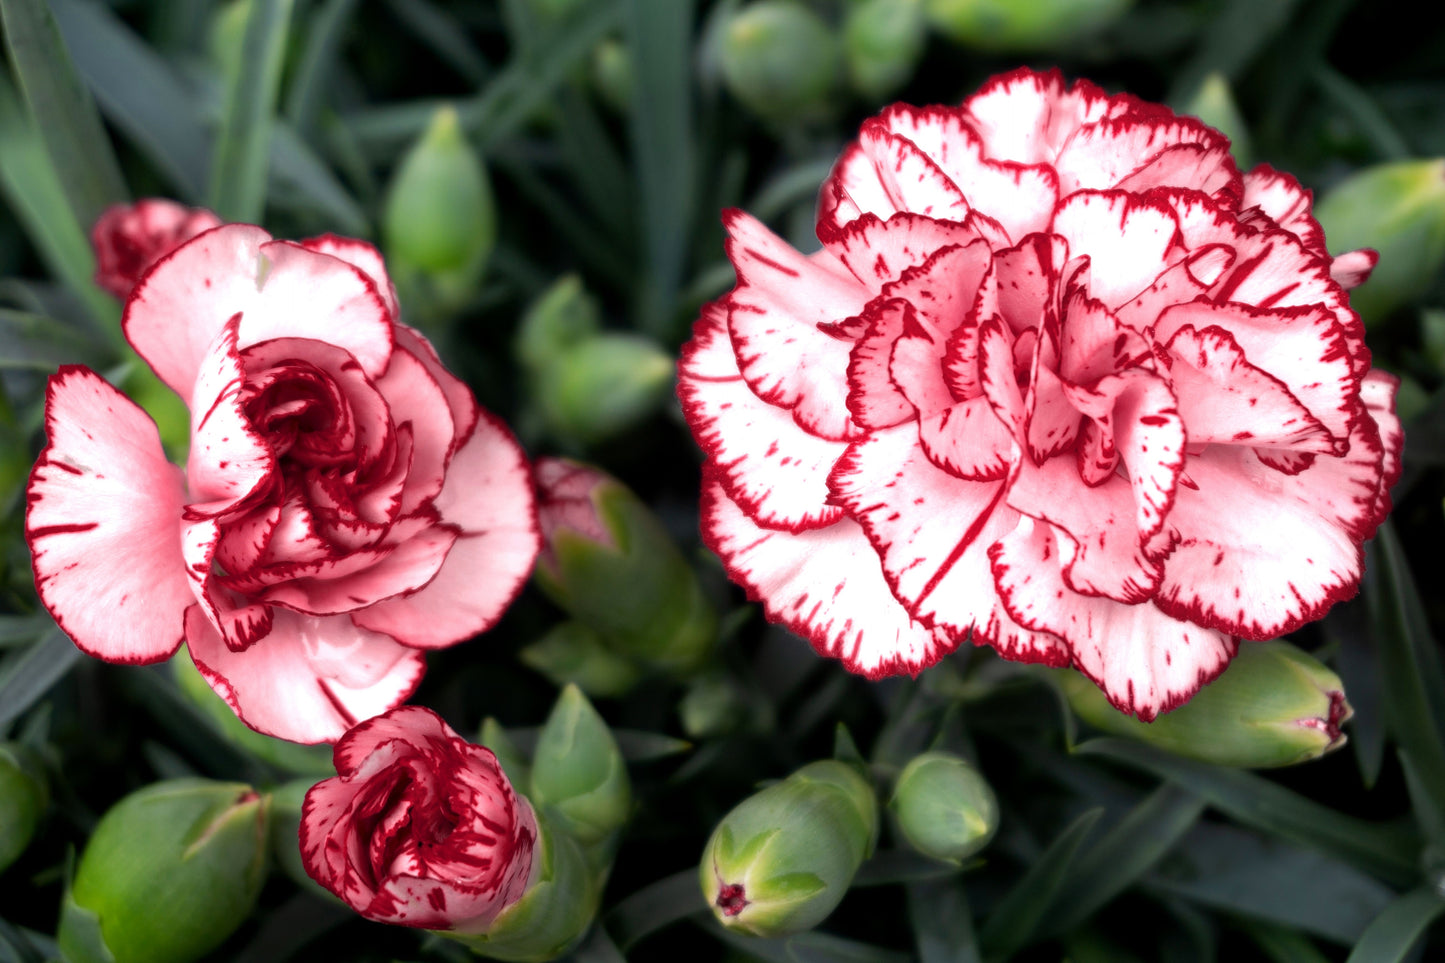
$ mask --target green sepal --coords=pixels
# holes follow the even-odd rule
[[[643,674],[636,664],[608,649],[596,632],[579,622],[567,621],[556,626],[540,639],[522,649],[519,654],[520,661],[542,674],[559,687],[574,683],[590,696],[613,697],[624,695],[634,687]]]
[[[608,850],[613,837],[628,820],[632,803],[630,782],[623,758],[609,727],[577,686],[565,686],[540,732],[533,758],[530,799],[539,811],[547,814],[556,828],[573,836],[587,850]]]
[[[538,838],[534,857],[542,864],[537,877],[520,899],[502,911],[484,934],[468,935],[446,932],[438,934],[463,944],[475,953],[496,959],[521,963],[538,963],[563,956],[577,945],[590,926],[598,908],[600,893],[594,874],[576,840],[553,825],[545,813],[537,811]]]
[[[534,380],[536,397],[542,416],[553,435],[575,446],[592,447],[633,427],[652,414],[671,394],[676,360],[656,342],[641,335],[607,332],[588,337],[555,353],[535,371]]]
[[[493,753],[510,783],[520,791],[524,787],[531,786],[531,767],[528,758],[515,744],[498,721],[493,717],[488,716],[484,719],[479,731],[478,742]]]
[[[540,371],[558,355],[601,331],[600,311],[594,298],[588,293],[577,275],[569,274],[559,279],[533,301],[524,314],[517,331],[514,348],[518,362],[533,372]]]

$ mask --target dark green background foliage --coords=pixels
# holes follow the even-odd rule
[[[44,378],[59,363],[81,361],[125,379],[115,304],[90,286],[84,232],[103,205],[126,196],[170,195],[296,238],[328,231],[377,239],[388,179],[439,103],[450,101],[488,167],[498,207],[498,243],[480,289],[428,331],[483,403],[517,426],[531,454],[578,453],[626,481],[661,517],[698,568],[730,631],[719,658],[741,708],[724,733],[633,763],[638,808],[604,896],[602,923],[577,959],[871,961],[926,960],[1290,961],[1436,959],[1445,953],[1445,931],[1414,937],[1439,914],[1445,870],[1445,695],[1435,634],[1445,625],[1440,558],[1445,455],[1445,275],[1370,329],[1376,363],[1406,377],[1407,456],[1392,526],[1372,546],[1364,594],[1294,637],[1341,673],[1356,711],[1348,748],[1301,768],[1262,775],[1195,764],[1081,730],[1045,682],[982,651],[963,652],[917,679],[856,679],[750,611],[696,538],[699,455],[671,400],[621,434],[589,445],[547,428],[513,359],[512,340],[525,307],[563,273],[579,273],[610,329],[640,331],[675,351],[701,304],[731,285],[718,210],[740,205],[807,246],[816,190],[841,147],[878,106],[840,88],[820,110],[797,124],[757,120],[726,91],[711,33],[738,4],[687,0],[535,0],[295,0],[252,0],[252,30],[217,34],[212,0],[51,0],[59,42],[37,0],[4,0],[7,68],[0,78],[0,620],[0,735],[38,748],[52,778],[52,803],[29,850],[0,877],[0,961],[47,959],[67,869],[100,815],[125,793],[159,779],[191,774],[274,787],[290,775],[223,738],[160,668],[118,668],[81,657],[37,605],[21,533],[24,477],[38,447]],[[1182,107],[1215,72],[1229,81],[1250,135],[1252,153],[1320,192],[1371,163],[1445,154],[1445,11],[1353,0],[1141,0],[1114,23],[1041,54],[979,53],[932,34],[898,100],[955,103],[991,74],[1027,62]],[[712,925],[697,893],[695,862],[716,820],[758,785],[832,751],[836,723],[844,722],[882,780],[930,745],[975,759],[998,793],[1003,825],[981,862],[958,869],[909,854],[890,833],[824,931],[786,941],[746,940]],[[562,616],[530,587],[495,631],[434,656],[417,697],[469,736],[487,714],[521,730],[540,724],[557,690],[515,657]],[[273,871],[256,912],[212,958],[247,963],[464,959],[465,952],[411,931],[367,923]],[[681,685],[658,678],[597,706],[615,727],[681,736]],[[598,90],[594,51],[602,41],[621,42],[633,69],[630,100]],[[229,93],[219,63],[229,50],[243,73]],[[842,2],[812,4],[836,23]]]

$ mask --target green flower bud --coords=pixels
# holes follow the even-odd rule
[[[607,846],[629,817],[632,802],[630,783],[624,760],[610,729],[577,686],[570,685],[563,689],[540,733],[533,759],[530,799],[538,810],[547,812],[558,829],[568,833],[588,848]]]
[[[41,766],[30,750],[17,743],[0,743],[0,873],[16,860],[26,849],[48,805],[49,798],[48,785]]]
[[[595,631],[610,648],[651,668],[676,673],[690,673],[707,658],[717,635],[716,613],[701,591],[695,574],[655,515],[633,493],[614,478],[588,466],[563,459],[545,458],[538,461],[534,472],[539,491],[539,516],[545,543],[535,574],[538,585],[573,617]]]
[[[260,733],[248,727],[210,686],[196,668],[187,649],[183,645],[170,660],[173,677],[182,693],[210,720],[223,738],[255,757],[290,773],[328,776],[334,773],[331,748],[326,745],[302,745]]]
[[[983,849],[991,840],[998,827],[999,813],[996,797],[984,777],[964,760],[950,753],[935,750],[913,757],[898,777],[890,804],[898,831],[913,849],[933,858],[958,862]]]
[[[570,621],[556,626],[538,641],[521,650],[519,657],[523,663],[541,673],[558,686],[574,684],[589,695],[604,697],[622,696],[631,690],[641,676],[639,668],[629,660],[609,650],[594,631],[581,623]]]
[[[1232,146],[1231,153],[1238,167],[1243,170],[1252,167],[1252,149],[1248,129],[1235,101],[1229,82],[1222,74],[1215,72],[1206,76],[1192,99],[1180,109],[1180,113],[1196,116],[1205,123],[1217,129],[1229,138]]]
[[[849,9],[843,25],[843,43],[849,81],[858,93],[871,100],[881,100],[892,94],[910,79],[923,52],[926,39],[926,27],[921,0],[860,0]]]
[[[1245,768],[1279,767],[1312,760],[1344,744],[1340,725],[1352,715],[1338,676],[1308,654],[1284,642],[1241,642],[1238,653],[1228,668],[1184,705],[1147,724],[1116,710],[1096,686],[1077,672],[1060,670],[1056,673],[1070,704],[1080,718],[1105,732],[1138,739],[1179,755],[1221,765]]]
[[[553,355],[535,374],[537,400],[548,427],[561,438],[583,446],[594,445],[633,426],[652,413],[672,393],[675,359],[651,339],[631,334],[605,333],[584,339]]]
[[[489,716],[484,719],[479,732],[478,742],[493,753],[507,778],[519,792],[531,784],[531,767],[526,755],[514,744],[502,726],[495,718]]]
[[[842,899],[858,869],[875,845],[878,828],[878,805],[873,789],[855,766],[835,759],[809,763],[784,780],[749,797],[728,813],[713,832],[702,855],[699,870],[703,893],[716,918],[730,929],[766,937],[786,935],[811,928],[827,917]]]
[[[1333,253],[1371,247],[1379,253],[1379,260],[1369,279],[1350,293],[1350,303],[1366,323],[1377,321],[1422,294],[1445,262],[1445,158],[1382,164],[1362,170],[1334,187],[1316,206],[1313,213],[1323,227],[1329,249]]]
[[[515,341],[515,352],[519,361],[532,372],[541,371],[560,354],[599,333],[601,329],[599,310],[595,300],[585,289],[577,275],[568,275],[559,279],[531,304],[522,318]]]
[[[829,113],[831,95],[840,72],[840,45],[826,23],[810,10],[794,0],[759,0],[739,12],[724,28],[720,51],[720,68],[728,91],[751,111],[764,119],[781,123],[818,119]]]
[[[466,936],[445,931],[438,934],[462,943],[476,953],[499,960],[538,963],[559,958],[576,946],[591,925],[599,904],[600,892],[596,877],[577,841],[567,833],[559,830],[543,812],[537,811],[538,836],[534,859],[541,866],[536,879],[516,902],[503,909],[484,934]]]
[[[476,292],[495,243],[497,230],[494,198],[482,161],[462,132],[455,109],[445,107],[437,110],[428,129],[401,161],[391,183],[382,218],[388,268],[405,301],[408,293],[424,313],[446,314],[459,308]]]
[[[62,911],[57,942],[69,963],[184,963],[200,958],[224,941],[252,911],[265,874],[270,803],[248,786],[182,778],[153,784],[122,799],[99,822],[86,847]]]
[[[955,42],[975,49],[998,52],[1043,51],[1063,48],[1113,22],[1132,4],[1133,0],[925,0],[926,13],[932,24],[943,34]]]
[[[630,52],[626,45],[614,38],[599,43],[593,50],[591,64],[591,75],[594,88],[604,103],[621,114],[630,109],[635,85],[635,71]]]
[[[736,731],[748,719],[749,707],[738,687],[721,671],[694,678],[679,704],[678,709],[684,730],[690,739],[704,739]]]

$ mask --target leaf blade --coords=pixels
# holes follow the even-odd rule
[[[223,220],[259,224],[264,206],[274,118],[287,35],[293,0],[253,0],[247,22],[238,69],[230,81],[220,134],[213,157],[208,195],[209,205]]]

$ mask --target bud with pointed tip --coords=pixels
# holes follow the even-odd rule
[[[840,74],[840,47],[832,31],[814,12],[795,0],[759,0],[740,11],[727,23],[721,39],[720,66],[728,91],[751,111],[769,121],[784,123],[817,119],[829,112],[832,92]]]
[[[534,378],[536,396],[542,414],[550,430],[561,439],[576,446],[592,446],[632,428],[655,411],[672,393],[675,360],[654,341],[641,335],[607,332],[586,338],[561,351],[536,370]]]
[[[224,941],[253,910],[265,873],[271,801],[246,785],[195,779],[180,779],[155,783],[124,798],[104,815],[86,846],[64,904],[57,940],[68,963],[187,963],[200,958]]]
[[[1357,248],[1371,248],[1378,252],[1378,261],[1368,279],[1350,293],[1350,305],[1367,324],[1379,320],[1424,292],[1445,262],[1445,157],[1431,160],[1411,160],[1372,166],[1356,173],[1331,189],[1315,207],[1313,214],[1324,229],[1330,251],[1350,251]]]
[[[717,920],[730,929],[768,938],[810,929],[829,915],[842,899],[864,859],[873,851],[878,831],[878,804],[872,787],[855,766],[835,759],[807,764],[782,781],[761,790],[732,809],[716,827],[703,853],[699,868],[702,891]]]
[[[956,43],[976,49],[995,52],[1052,50],[1063,48],[1113,22],[1132,4],[1133,0],[925,0],[926,11],[930,20],[937,29]]]
[[[402,159],[390,185],[382,222],[387,264],[404,302],[426,315],[446,315],[460,308],[477,290],[495,243],[497,230],[495,204],[485,167],[462,130],[455,109],[445,106],[436,112],[427,130]]]
[[[858,0],[847,12],[843,26],[843,46],[849,80],[855,91],[871,100],[882,100],[892,94],[910,79],[923,52],[926,39],[926,27],[921,0]]]
[[[1075,671],[1057,670],[1057,677],[1072,708],[1084,721],[1108,733],[1138,739],[1179,755],[1220,765],[1244,768],[1272,768],[1313,760],[1345,743],[1340,727],[1352,714],[1339,677],[1312,656],[1282,641],[1241,643],[1238,654],[1226,670],[1186,704],[1147,723],[1119,713],[1093,684]]]
[[[533,757],[530,798],[539,811],[546,811],[555,827],[573,836],[585,849],[606,851],[627,819],[631,809],[631,787],[625,763],[609,727],[577,686],[565,686],[542,728]]]
[[[580,278],[572,273],[557,280],[529,305],[521,320],[515,342],[515,354],[520,363],[534,373],[542,370],[556,357],[578,344],[601,333],[600,313],[595,298],[585,289]]]
[[[717,634],[716,613],[706,599],[692,569],[655,515],[621,482],[590,466],[564,459],[541,458],[535,468],[544,548],[534,575],[540,587],[578,621],[593,629],[612,650],[656,670],[689,673],[707,658]]]
[[[18,743],[0,743],[0,871],[2,871],[23,853],[30,841],[48,805],[48,786],[41,766],[30,750]]]
[[[960,757],[944,751],[931,751],[912,758],[899,776],[889,805],[899,831],[908,844],[921,853],[937,859],[959,862],[981,850],[991,841],[998,826],[999,812],[996,798],[990,786],[980,773]]]

